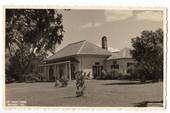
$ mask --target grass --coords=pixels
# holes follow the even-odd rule
[[[63,88],[58,88],[54,87],[54,83],[50,82],[44,83],[17,83],[7,84],[6,87],[6,101],[27,101],[27,106],[74,106],[95,107],[130,107],[135,106],[136,103],[140,103],[144,101],[159,101],[163,100],[163,83],[161,82],[157,83],[153,83],[141,84],[137,82],[131,81],[109,80],[88,80],[87,82],[86,80],[87,86],[86,92],[84,97],[76,97],[75,81],[70,81],[68,86]]]

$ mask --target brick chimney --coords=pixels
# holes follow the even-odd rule
[[[102,48],[108,50],[107,43],[107,38],[108,37],[104,36],[102,38]]]

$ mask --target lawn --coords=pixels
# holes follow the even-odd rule
[[[137,82],[131,81],[109,80],[88,80],[87,82],[86,80],[87,86],[86,93],[84,97],[74,97],[76,96],[75,91],[76,91],[75,86],[75,81],[70,81],[68,86],[64,88],[58,88],[54,87],[54,83],[50,82],[38,83],[15,83],[7,84],[6,87],[6,101],[10,102],[13,101],[27,101],[26,105],[29,106],[73,106],[102,107],[100,106],[107,107],[131,107],[135,105],[135,103],[139,103],[145,101],[159,101],[163,99],[163,83],[161,82],[157,83],[153,83],[141,84]]]

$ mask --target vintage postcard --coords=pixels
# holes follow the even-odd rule
[[[123,8],[113,7],[83,8],[39,7],[4,7],[4,31],[5,53],[4,97],[4,104],[5,108],[18,107],[53,107],[57,108],[62,107],[80,107],[121,108],[157,108],[164,109],[166,105],[166,55],[167,39],[166,34],[167,30],[166,25],[166,8],[154,8],[150,7],[144,8]]]

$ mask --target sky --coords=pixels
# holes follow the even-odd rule
[[[152,30],[154,31],[159,28],[163,28],[163,12],[160,10],[112,10],[93,10],[95,9],[90,10],[88,9],[84,10],[72,9],[74,10],[66,11],[60,11],[63,15],[63,24],[65,32],[64,33],[64,37],[62,42],[61,45],[57,46],[56,51],[60,50],[62,48],[68,44],[71,43],[83,40],[86,40],[99,46],[101,46],[101,37],[106,35],[107,39],[107,43],[110,51],[114,51],[123,49],[124,48],[131,48],[131,39],[136,37],[140,35],[140,33],[144,30]]]

